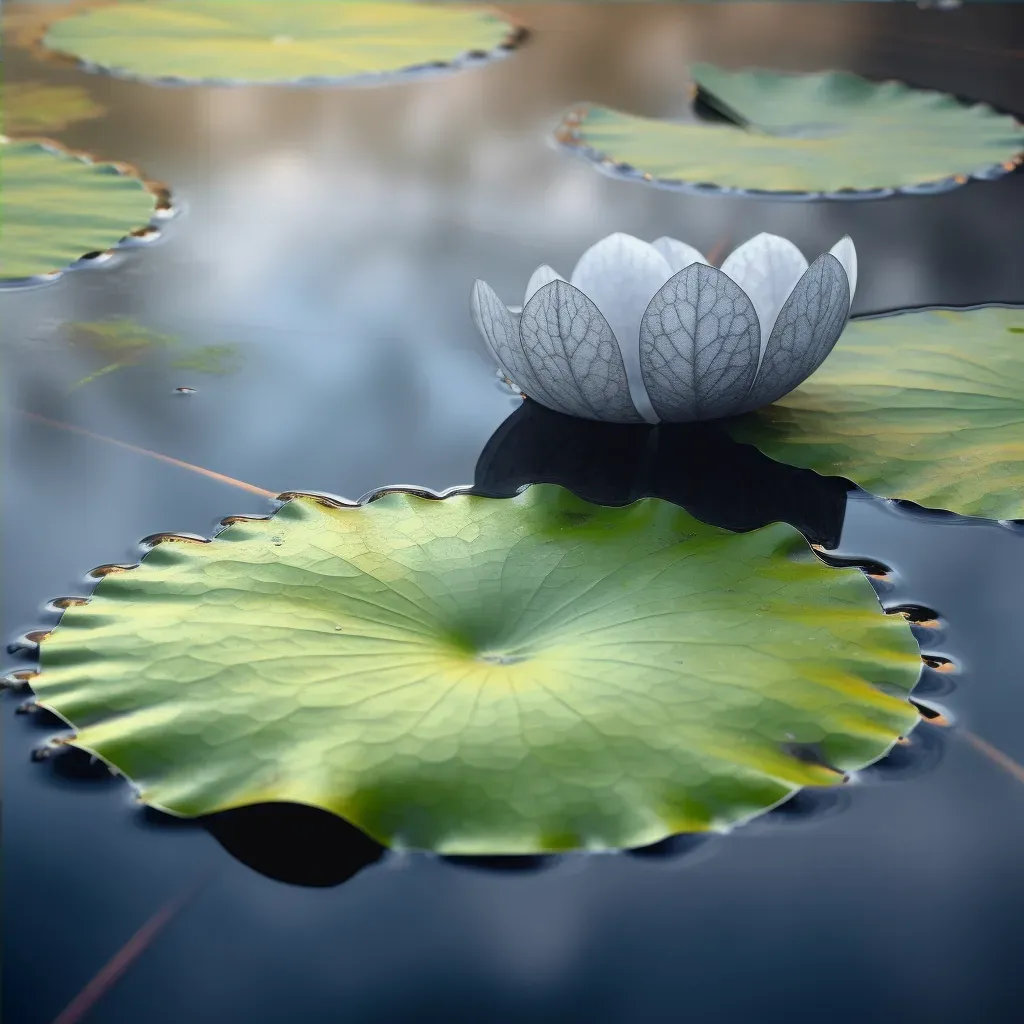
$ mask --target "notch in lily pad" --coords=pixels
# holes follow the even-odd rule
[[[252,0],[151,0],[145,3],[121,3],[84,10],[50,24],[41,40],[43,51],[70,59],[86,70],[171,84],[370,84],[408,76],[461,68],[504,56],[523,42],[527,34],[485,6],[420,4],[401,0],[288,0],[287,4]]]
[[[896,193],[929,194],[950,190],[972,179],[995,179],[1015,169],[1024,158],[1024,128],[1011,116],[982,103],[966,103],[949,94],[912,88],[896,81],[874,82],[845,71],[794,74],[758,69],[731,71],[704,63],[693,65],[694,107],[687,121],[669,121],[637,116],[600,106],[582,106],[567,113],[556,135],[560,141],[596,162],[602,170],[652,184],[702,193],[718,192],[800,198],[864,199],[885,197]],[[713,119],[699,117],[700,109],[712,111]]]
[[[556,485],[535,485],[510,499],[384,491],[364,505],[295,493],[268,519],[236,519],[209,543],[157,539],[137,567],[102,577],[88,603],[71,606],[40,645],[40,673],[30,680],[40,702],[74,727],[74,744],[102,757],[135,783],[143,802],[190,817],[276,800],[303,803],[337,813],[387,845],[475,856],[646,846],[673,833],[721,830],[771,808],[804,786],[831,787],[886,753],[919,719],[908,698],[921,670],[918,648],[904,619],[883,614],[863,573],[823,566],[793,529],[779,524],[739,536],[699,522],[671,503],[651,498],[618,509],[589,504]],[[813,746],[813,761],[793,753]]]

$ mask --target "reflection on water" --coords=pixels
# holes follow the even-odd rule
[[[712,423],[625,426],[568,417],[526,399],[489,440],[477,463],[474,490],[487,496],[508,497],[530,483],[557,483],[588,500],[609,505],[626,504],[641,497],[654,496],[674,502],[702,521],[731,530],[746,531],[780,521],[798,527],[811,542],[830,548],[839,543],[849,482],[776,463],[751,446],[737,443]]]
[[[269,878],[296,885],[319,887],[341,884],[383,856],[384,848],[344,820],[323,810],[295,804],[263,804],[221,812],[203,819],[203,827],[231,854],[247,866]]]
[[[566,272],[584,248],[613,231],[681,237],[705,251],[770,230],[815,253],[850,232],[864,263],[858,312],[907,304],[1021,301],[1017,254],[1023,175],[937,197],[850,204],[793,204],[679,196],[604,177],[546,141],[563,108],[584,99],[667,118],[684,115],[689,57],[808,70],[833,65],[1021,107],[1023,24],[1010,4],[923,13],[910,4],[766,5],[521,4],[506,8],[536,33],[512,59],[444,80],[370,90],[164,89],[37,64],[8,46],[5,77],[84,86],[111,114],[59,133],[65,143],[131,162],[172,185],[182,211],[158,242],[42,288],[0,295],[5,481],[4,619],[6,636],[51,623],[40,607],[55,594],[83,594],[88,567],[135,559],[134,540],[164,530],[209,534],[226,514],[266,514],[270,501],[232,484],[356,495],[397,482],[441,488],[472,482],[506,493],[533,478],[558,479],[601,501],[656,492],[732,529],[787,518],[842,558],[873,566],[884,605],[935,608],[939,619],[914,627],[930,659],[918,694],[954,719],[951,730],[925,724],[827,806],[806,806],[809,795],[727,836],[625,855],[562,857],[536,871],[483,870],[433,857],[379,853],[340,826],[279,806],[194,824],[143,811],[124,782],[68,750],[33,764],[29,755],[58,727],[41,712],[13,713],[27,693],[4,694],[4,1015],[15,1024],[48,1024],[144,922],[211,870],[215,879],[177,914],[90,1014],[97,1024],[411,1020],[631,1022],[688,1015],[704,1024],[786,1019],[1016,1022],[1024,1018],[1015,940],[1024,906],[1018,861],[1024,835],[1020,784],[960,739],[966,727],[1020,761],[1023,547],[1019,530],[887,506],[833,481],[775,465],[708,428],[596,432],[510,400],[477,340],[466,306],[475,277],[515,295],[540,262]],[[165,362],[144,360],[66,392],[96,365],[77,362],[63,325],[126,317],[189,348],[237,344],[239,371],[196,382]],[[942,968],[926,979],[911,972],[915,959]],[[77,434],[15,409],[88,430]]]

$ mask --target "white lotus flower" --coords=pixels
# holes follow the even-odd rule
[[[735,249],[716,270],[695,248],[665,236],[650,244],[620,232],[606,237],[583,253],[568,282],[548,266],[540,266],[529,280],[522,309],[507,307],[484,281],[475,281],[471,299],[472,317],[500,369],[521,391],[548,408],[577,417],[618,422],[680,422],[712,419],[748,411],[772,403],[794,389],[824,361],[846,325],[857,278],[856,250],[848,236],[810,264],[791,241],[763,232]]]

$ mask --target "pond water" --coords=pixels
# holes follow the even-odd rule
[[[6,80],[82,84],[109,112],[55,136],[171,185],[180,212],[157,243],[45,287],[1,293],[5,478],[3,624],[9,637],[47,623],[47,600],[85,592],[84,573],[100,563],[134,560],[136,540],[162,530],[209,533],[223,515],[266,512],[273,503],[235,485],[358,495],[397,482],[440,488],[471,482],[501,494],[530,479],[558,479],[601,501],[629,500],[631,459],[581,435],[552,463],[531,433],[537,415],[500,385],[468,318],[468,288],[481,276],[512,302],[540,262],[567,271],[583,248],[612,231],[680,237],[708,252],[767,230],[791,237],[812,256],[850,232],[863,267],[855,313],[913,305],[1024,301],[1019,255],[1024,174],[938,196],[823,204],[680,195],[607,178],[544,140],[565,106],[584,99],[665,117],[682,112],[686,58],[808,69],[835,65],[1024,109],[1024,21],[1001,5],[924,12],[909,5],[847,4],[814,8],[537,5],[507,7],[535,33],[510,59],[440,79],[371,89],[161,88],[84,74],[7,50]],[[1023,762],[1024,538],[1021,528],[900,507],[805,473],[773,468],[703,432],[662,432],[654,489],[725,525],[747,528],[781,515],[837,548],[835,556],[892,570],[877,586],[886,608],[913,607],[922,648],[939,666],[926,671],[918,694],[954,724],[922,723],[909,742],[830,801],[806,797],[728,835],[633,853],[485,864],[382,853],[324,815],[258,812],[197,825],[140,810],[124,783],[69,752],[38,763],[30,755],[58,726],[42,713],[15,715],[27,692],[4,694],[4,1018],[11,1024],[49,1024],[153,914],[164,926],[87,1010],[95,1024],[202,1022],[602,1021],[878,1020],[1015,1022],[1024,1019],[1017,936],[1024,907],[1024,782],[991,749]],[[192,345],[236,345],[240,368],[223,376],[180,370],[155,357],[68,390],[100,363],[69,341],[61,324],[123,316]],[[214,471],[219,479],[146,455],[141,448]]]

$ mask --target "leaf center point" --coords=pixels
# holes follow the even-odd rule
[[[482,651],[476,654],[476,660],[494,665],[511,665],[520,663],[528,659],[526,655],[511,654],[502,652]]]

